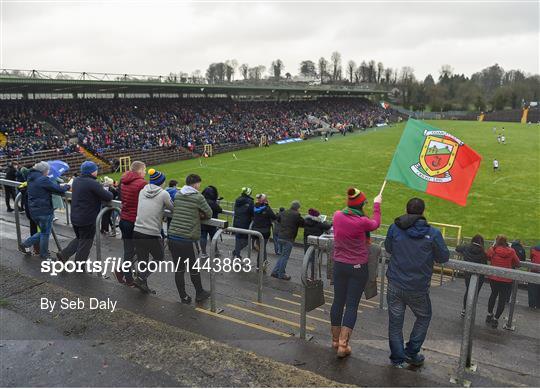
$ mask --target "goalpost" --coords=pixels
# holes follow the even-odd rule
[[[131,164],[131,157],[129,156],[119,157],[119,169],[121,173],[128,171],[129,171]]]
[[[204,147],[204,155],[209,157],[213,156],[213,145],[211,144],[205,144]]]

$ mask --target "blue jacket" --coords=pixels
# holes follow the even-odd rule
[[[31,168],[28,174],[28,187],[27,191],[28,199],[28,203],[30,215],[34,218],[41,216],[47,216],[53,214],[54,210],[52,203],[52,194],[62,194],[67,191],[67,187],[62,187],[40,172]]]
[[[110,202],[113,198],[113,193],[107,190],[91,175],[83,175],[74,179],[73,183],[71,209],[71,221],[74,226],[85,226],[95,224],[97,216],[101,209],[101,202]]]
[[[420,215],[403,215],[395,220],[388,230],[385,242],[385,249],[391,256],[386,275],[390,283],[405,291],[427,291],[430,286],[434,262],[443,263],[449,261],[449,251],[439,230],[429,225],[424,217]]]

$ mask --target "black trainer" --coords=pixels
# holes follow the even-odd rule
[[[180,297],[181,302],[184,304],[189,304],[187,305],[191,304],[192,300],[192,298],[188,295],[187,295],[183,297]]]
[[[142,291],[146,293],[150,293],[152,292],[150,288],[148,287],[147,282],[145,279],[140,279],[142,278],[138,277],[134,279],[134,285]]]
[[[498,327],[498,319],[496,318],[492,318],[491,323],[490,323],[492,328],[495,329]]]
[[[29,250],[27,249],[29,248],[27,248],[21,244],[18,247],[19,251],[25,254],[25,255],[29,255],[31,254]]]
[[[486,324],[490,324],[492,322],[493,318],[493,314],[488,314],[485,320]]]

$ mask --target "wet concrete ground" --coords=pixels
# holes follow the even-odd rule
[[[218,306],[225,310],[218,317],[208,313],[209,303],[197,308],[180,304],[174,282],[174,275],[170,273],[157,273],[151,276],[149,285],[157,291],[157,295],[143,295],[139,290],[120,286],[113,277],[106,279],[88,275],[64,275],[53,277],[39,273],[39,262],[36,258],[26,257],[16,251],[15,231],[11,214],[3,214],[0,231],[2,242],[2,265],[84,296],[112,297],[118,300],[119,307],[139,315],[202,335],[308,371],[312,371],[336,381],[361,386],[446,386],[457,365],[462,329],[462,321],[459,315],[464,288],[463,280],[444,277],[442,287],[438,284],[439,278],[435,275],[431,293],[434,315],[424,350],[427,361],[424,367],[416,371],[397,371],[388,366],[387,325],[387,312],[378,308],[378,296],[370,301],[362,300],[357,325],[352,337],[353,356],[344,361],[337,360],[329,346],[329,310],[332,299],[332,287],[325,281],[327,304],[308,314],[308,332],[314,336],[308,343],[290,335],[298,334],[300,303],[300,267],[302,251],[296,248],[287,268],[294,280],[287,282],[265,276],[262,305],[257,303],[257,279],[255,273],[219,274],[217,278]],[[480,294],[474,338],[473,359],[478,365],[478,371],[468,376],[475,386],[535,386],[540,382],[540,374],[538,370],[540,329],[539,313],[531,311],[526,307],[526,291],[520,290],[515,315],[516,331],[494,330],[484,325],[489,288],[486,284]],[[119,238],[103,238],[103,256],[122,256],[121,242]],[[56,227],[63,243],[72,235],[71,228],[62,224],[62,217]],[[232,246],[231,237],[225,237],[220,245],[222,253],[227,255]],[[409,332],[412,325],[412,316],[408,312],[405,334]],[[35,310],[39,309],[37,299],[28,303]],[[208,275],[203,273],[203,284],[208,288]],[[275,256],[269,255],[271,265],[275,264]],[[23,228],[23,237],[29,233]],[[269,253],[274,249],[270,243]]]

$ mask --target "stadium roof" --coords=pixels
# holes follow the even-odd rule
[[[185,83],[169,81],[165,77],[157,76],[145,76],[77,73],[80,79],[74,79],[65,72],[54,72],[56,76],[46,76],[44,72],[30,71],[23,72],[19,71],[12,72],[5,70],[0,73],[0,94],[81,94],[85,93],[90,94],[195,94],[258,95],[267,95],[278,94],[318,96],[324,95],[341,96],[363,96],[375,94],[388,94],[386,90],[378,90],[370,85],[365,85],[350,87],[335,85],[311,85],[291,83],[274,83],[248,84],[238,83],[216,84]],[[111,81],[110,77],[115,77]]]

